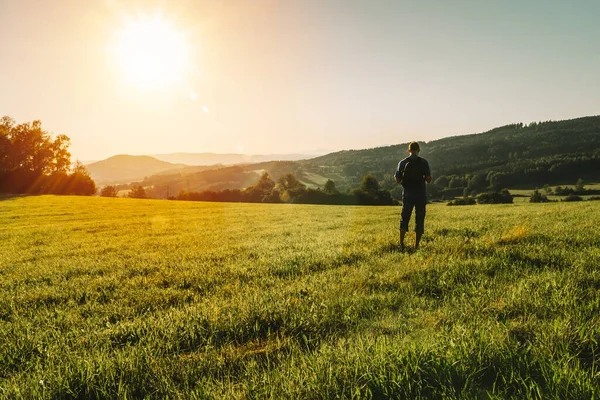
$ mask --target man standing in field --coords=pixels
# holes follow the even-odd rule
[[[411,142],[408,147],[409,157],[406,158],[399,162],[395,177],[396,183],[401,183],[403,187],[402,208],[400,226],[400,246],[404,250],[404,239],[407,231],[413,208],[415,209],[415,230],[416,236],[415,249],[418,249],[421,238],[424,231],[424,221],[425,217],[427,200],[426,183],[430,183],[432,179],[429,165],[427,161],[419,156],[420,148],[418,142]]]

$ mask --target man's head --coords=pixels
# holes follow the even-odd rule
[[[411,142],[408,147],[408,152],[412,154],[418,155],[420,151],[420,147],[418,143],[416,142]]]

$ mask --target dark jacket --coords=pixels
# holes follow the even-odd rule
[[[431,175],[429,164],[425,159],[416,155],[411,155],[399,162],[395,175],[397,178],[401,178],[405,165],[408,160],[415,161],[419,159],[418,163],[422,171],[423,180],[415,186],[404,187],[403,194],[403,201],[418,204],[427,204],[427,195],[425,177]]]

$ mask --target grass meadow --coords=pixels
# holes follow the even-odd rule
[[[43,196],[7,198],[0,201],[0,398],[173,398],[177,399],[232,398],[322,399],[335,398],[598,398],[600,390],[600,202],[463,206],[429,205],[422,245],[418,251],[399,252],[397,245],[399,207],[370,207],[182,202],[151,200]]]

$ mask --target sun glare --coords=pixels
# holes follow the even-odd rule
[[[125,74],[126,81],[142,88],[162,88],[180,82],[189,63],[189,50],[184,34],[177,29],[170,21],[164,19],[161,15],[157,15],[128,20],[118,34],[116,47],[117,59]]]

